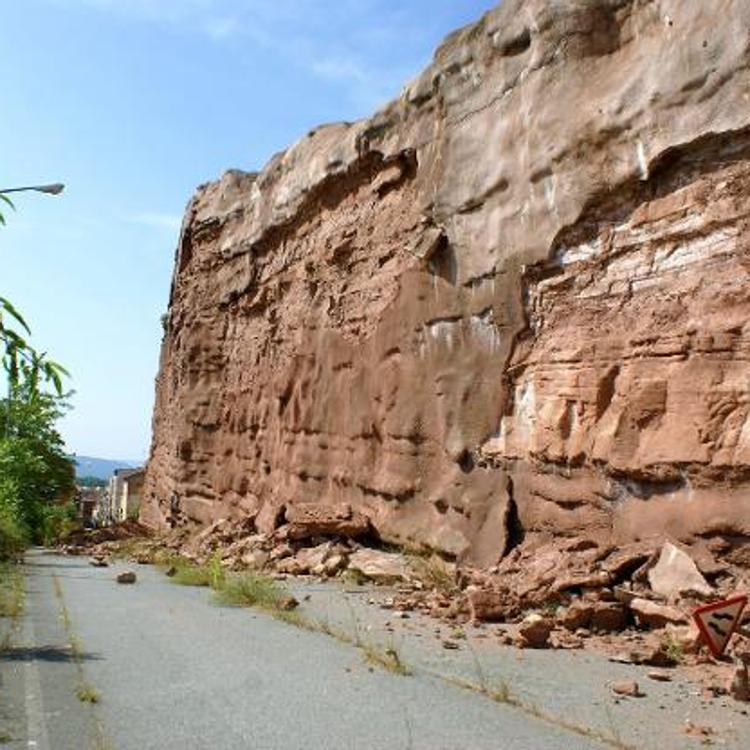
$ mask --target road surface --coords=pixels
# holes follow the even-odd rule
[[[27,611],[13,642],[0,661],[0,747],[46,750],[188,750],[193,749],[326,750],[413,749],[572,750],[603,747],[597,741],[424,673],[402,676],[366,664],[360,651],[327,635],[298,628],[251,610],[215,606],[208,590],[176,586],[154,568],[137,566],[138,582],[131,586],[117,585],[113,579],[122,566],[92,569],[85,559],[61,557],[34,550],[27,555]],[[92,704],[79,698],[98,698]]]

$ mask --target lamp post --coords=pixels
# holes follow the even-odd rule
[[[4,189],[0,189],[0,194],[14,193],[19,192],[26,192],[30,191],[39,192],[51,195],[58,195],[63,192],[65,185],[61,183],[53,183],[53,184],[33,186],[19,187]]]

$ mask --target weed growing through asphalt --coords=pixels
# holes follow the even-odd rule
[[[250,573],[227,576],[218,586],[215,586],[217,600],[223,604],[242,607],[257,607],[269,611],[280,611],[284,600],[289,598],[288,593],[271,578]]]
[[[57,576],[53,576],[53,586],[55,595],[58,601],[60,612],[59,617],[68,638],[73,663],[75,664],[78,678],[78,683],[75,689],[75,694],[79,701],[91,704],[96,704],[100,702],[101,696],[94,686],[85,679],[84,671],[82,662],[83,654],[81,643],[78,637],[74,632],[61,583]],[[105,737],[102,727],[97,720],[96,725],[97,736],[96,741],[104,741]]]
[[[519,701],[512,693],[510,680],[506,676],[489,679],[475,650],[470,641],[467,644],[472,657],[478,681],[478,686],[474,688],[496,702],[516,706],[520,705]]]
[[[211,571],[207,565],[201,565],[189,563],[181,560],[176,566],[176,571],[170,580],[175,584],[187,586],[210,587],[212,579]]]
[[[633,747],[625,744],[613,725],[611,736],[595,729],[570,722],[555,715],[548,714],[534,702],[521,700],[513,693],[511,679],[504,676],[490,679],[485,672],[478,655],[469,642],[469,648],[473,658],[478,682],[471,682],[458,677],[442,676],[443,681],[483,695],[496,702],[512,706],[539,720],[551,725],[560,727],[577,735],[593,739],[617,750],[635,750]]]
[[[271,614],[274,618],[293,626],[313,632],[319,632],[356,647],[362,652],[367,662],[380,667],[392,673],[404,676],[412,674],[412,670],[403,660],[394,644],[385,647],[362,638],[359,623],[353,610],[351,610],[353,635],[332,627],[328,621],[312,621],[294,608],[295,601],[289,609],[288,604],[292,598],[288,590],[270,577],[249,572],[241,573],[229,573],[222,567],[220,555],[216,553],[207,564],[200,565],[172,556],[158,563],[163,567],[167,564],[176,569],[171,579],[175,584],[213,588],[218,603],[236,607],[258,608]]]
[[[208,563],[202,565],[193,563],[180,559],[170,558],[169,562],[176,569],[171,579],[175,584],[211,588],[215,593],[216,600],[221,604],[237,607],[255,607],[271,613],[278,619],[301,627],[305,626],[302,616],[286,606],[292,598],[287,590],[270,577],[247,572],[234,574],[227,572],[222,565],[220,553],[216,552]]]
[[[88,683],[84,682],[77,687],[76,691],[76,695],[79,701],[94,704],[98,703],[100,700],[100,695],[94,687]]]
[[[157,563],[162,566],[167,565],[175,568],[175,573],[171,578],[172,582],[179,585],[203,587],[207,587],[217,590],[221,589],[227,579],[227,574],[222,566],[220,554],[216,552],[207,564],[197,564],[178,557],[169,557]]]
[[[380,667],[394,674],[402,676],[409,676],[413,673],[411,669],[401,658],[399,653],[394,645],[384,648],[377,644],[370,642],[360,642],[357,645],[363,653],[367,662]]]
[[[378,666],[394,674],[402,676],[409,676],[413,674],[412,670],[401,657],[393,641],[386,647],[372,641],[366,640],[362,637],[359,621],[352,606],[348,603],[352,625],[351,633],[333,626],[326,620],[319,620],[313,625],[313,629],[339,641],[353,646],[362,652],[366,661],[371,664]]]
[[[271,613],[275,619],[279,620],[295,627],[313,632],[318,632],[315,624],[299,611],[295,610],[274,610]]]
[[[382,668],[394,674],[402,676],[409,676],[413,674],[412,670],[402,658],[396,647],[392,642],[387,648],[376,643],[362,638],[358,624],[355,620],[353,635],[341,629],[332,626],[328,620],[321,620],[310,627],[308,620],[307,629],[314,630],[359,649],[363,654],[366,661],[371,664]]]
[[[313,629],[316,631],[347,644],[354,645],[358,645],[354,637],[342,630],[333,626],[328,619],[323,620],[319,620],[313,624]]]

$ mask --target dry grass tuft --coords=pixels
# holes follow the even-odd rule
[[[376,644],[359,642],[359,647],[363,653],[367,662],[378,666],[394,674],[402,676],[409,676],[413,674],[412,670],[402,659],[395,646],[390,646],[384,649]]]

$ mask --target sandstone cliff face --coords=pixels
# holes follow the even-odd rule
[[[232,172],[199,190],[188,207],[178,251],[160,370],[143,519],[152,525],[210,521],[310,502],[347,503],[367,515],[381,539],[431,547],[480,565],[492,565],[524,538],[587,533],[616,543],[660,534],[685,539],[722,534],[738,543],[750,537],[750,234],[750,5],[744,0],[508,0],[481,21],[448,37],[429,68],[394,102],[368,121],[321,127],[272,160],[260,174]]]

